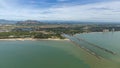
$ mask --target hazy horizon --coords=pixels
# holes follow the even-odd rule
[[[15,20],[40,20],[57,21],[72,21],[89,22],[120,22],[120,0],[73,0],[75,1],[71,0],[0,0],[0,19]]]

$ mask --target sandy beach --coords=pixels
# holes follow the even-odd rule
[[[14,38],[12,39],[0,39],[0,41],[22,41],[29,40],[33,41],[38,40],[53,40],[57,41],[64,40],[69,41],[69,39],[50,39],[52,38],[46,39],[39,39],[27,38]]]

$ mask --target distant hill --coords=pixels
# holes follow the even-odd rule
[[[14,24],[18,22],[16,21],[8,20],[2,19],[0,19],[0,24]]]
[[[35,20],[27,20],[23,21],[19,21],[15,24],[18,25],[38,25],[45,24],[45,23]]]
[[[70,21],[72,20],[67,21],[59,20],[40,20],[42,21],[36,20],[32,20],[18,21],[12,20],[0,19],[0,24],[11,24],[24,25],[35,25],[48,24],[120,24],[120,22],[89,22],[85,21],[87,22],[77,21]]]

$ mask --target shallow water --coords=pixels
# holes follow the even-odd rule
[[[82,52],[85,54],[84,56],[82,53],[81,54],[83,55],[82,58],[86,63],[90,65],[91,68],[120,68],[120,40],[119,42],[120,38],[120,32],[108,32],[104,33],[100,32],[95,32],[91,33],[86,33],[78,34],[71,36],[64,34],[65,37],[70,39],[77,47],[80,47],[80,50],[84,50],[80,52]],[[87,51],[87,55],[86,53]]]
[[[83,39],[89,42],[98,46],[106,49],[111,51],[115,53],[117,55],[109,54],[109,53],[105,51],[95,47],[87,44],[81,41],[81,43],[84,43],[82,45],[86,46],[87,48],[91,49],[97,54],[101,56],[106,59],[112,60],[117,62],[120,63],[120,59],[119,61],[120,57],[120,32],[95,32],[91,33],[88,33],[78,34],[74,36],[77,37],[81,39]]]
[[[73,43],[69,41],[59,40],[61,41],[47,41],[43,40],[35,41],[0,41],[0,68],[120,68],[120,64],[118,59],[118,62],[114,59],[110,60],[111,58],[108,57],[111,57],[113,58],[115,56],[112,56],[105,52],[95,48],[95,47],[89,45],[81,41],[76,40],[73,36],[72,38],[74,40],[82,46],[85,46],[91,49],[100,55],[101,55],[106,58],[99,59],[89,53],[85,50],[81,48]],[[88,37],[85,35],[87,40],[93,43],[92,40],[90,40],[92,36],[90,38],[89,35],[88,33]],[[75,35],[78,36],[80,38],[85,38],[84,36],[81,36],[85,34],[79,34],[81,35]],[[97,41],[95,40],[94,40],[95,42]],[[99,34],[98,32],[97,35]],[[89,36],[89,39],[87,39],[88,38]],[[119,57],[117,57],[118,58],[119,60]],[[110,59],[106,59],[108,58],[109,58]],[[115,50],[114,48],[113,50]],[[116,61],[113,61],[114,60]]]
[[[81,68],[79,67],[84,68],[89,68],[89,65],[85,63],[84,62],[84,61],[77,58],[69,52],[68,48],[69,49],[71,49],[73,45],[67,41],[44,41],[40,40],[42,41],[0,41],[0,68]]]

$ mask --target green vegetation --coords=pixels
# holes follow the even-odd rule
[[[73,35],[78,33],[89,32],[101,32],[105,29],[110,30],[108,31],[112,31],[114,29],[116,31],[120,31],[120,24],[70,24],[66,23],[62,24],[53,23],[55,24],[46,23],[42,23],[38,21],[34,21],[28,20],[26,21],[22,21],[15,24],[9,25],[1,25],[0,28],[0,39],[9,38],[33,38],[42,39],[46,39],[51,38],[56,39],[60,38],[58,39],[63,39],[65,38],[60,35],[64,34],[68,34]]]
[[[65,39],[59,34],[45,34],[38,32],[1,32],[0,35],[0,39],[13,38],[31,38],[44,39],[52,38],[56,38]]]

